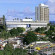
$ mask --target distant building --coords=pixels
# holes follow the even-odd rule
[[[47,34],[43,34],[35,32],[33,32],[37,35],[35,36],[41,37],[45,37],[46,35]]]
[[[34,30],[39,27],[41,28],[42,27],[46,27],[48,23],[46,22],[41,22],[29,21],[31,22],[27,21],[6,21],[7,30],[11,30],[11,29],[19,27],[22,27],[26,29],[32,28],[30,29]]]
[[[8,38],[8,42],[13,45],[14,48],[20,48],[21,44],[23,44],[23,37],[21,36],[13,38]]]
[[[26,19],[23,19],[23,21],[34,21],[30,18]]]
[[[35,8],[35,21],[32,20],[32,18],[27,18],[26,16],[26,18],[22,20],[22,19],[18,21],[19,20],[14,19],[16,20],[10,21],[6,21],[7,30],[10,30],[14,28],[21,27],[22,27],[28,30],[29,29],[30,31],[30,29],[34,30],[39,27],[41,28],[42,27],[47,27],[47,25],[49,22],[49,7],[47,5],[41,4],[39,6]]]
[[[3,18],[0,18],[0,25],[3,25],[4,23]]]
[[[49,7],[47,5],[41,4],[37,7],[35,7],[35,21],[44,21],[49,22]]]
[[[6,47],[7,42],[8,41],[1,38],[0,39],[0,50],[4,50],[5,45]]]
[[[2,18],[4,17],[0,18],[0,26],[2,29],[3,25],[5,27],[6,26],[6,22],[4,18]]]

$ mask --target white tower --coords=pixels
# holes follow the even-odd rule
[[[47,5],[41,4],[37,7],[35,7],[35,17],[36,21],[44,21],[49,22],[49,7]]]

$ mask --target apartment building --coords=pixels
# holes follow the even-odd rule
[[[39,4],[39,6],[37,7],[35,7],[35,21],[44,21],[49,22],[49,7],[48,6],[43,4]]]

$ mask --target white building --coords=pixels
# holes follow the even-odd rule
[[[8,42],[12,44],[14,48],[20,48],[21,44],[23,44],[23,37],[17,37],[13,38],[9,38],[8,41]]]
[[[39,27],[46,27],[48,23],[46,22],[41,22],[29,21],[19,21],[21,22],[17,21],[6,21],[7,30],[10,30],[14,28],[21,27],[22,27],[26,29],[28,28],[32,28],[34,30]]]
[[[26,19],[23,19],[23,21],[34,21],[30,18]]]
[[[35,7],[35,17],[36,21],[45,21],[49,22],[49,7],[47,5],[41,4],[37,7]]]
[[[34,30],[39,27],[41,28],[42,27],[46,27],[49,22],[49,9],[47,5],[41,4],[39,6],[35,8],[35,19],[37,20],[34,21],[30,18],[25,17],[27,18],[19,21],[15,20],[11,21],[6,21],[7,29],[8,30],[10,30],[14,28],[20,27],[24,27],[25,29],[30,28],[33,30]]]

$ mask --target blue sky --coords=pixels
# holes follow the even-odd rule
[[[0,17],[2,17],[2,15],[5,15],[7,20],[10,20],[18,17],[19,18],[24,19],[22,18],[29,17],[35,19],[35,6],[37,6],[41,3],[47,4],[49,6],[50,12],[50,16],[49,14],[50,18],[49,20],[51,21],[55,21],[55,6],[54,8],[55,4],[55,1],[53,0],[0,0]]]

